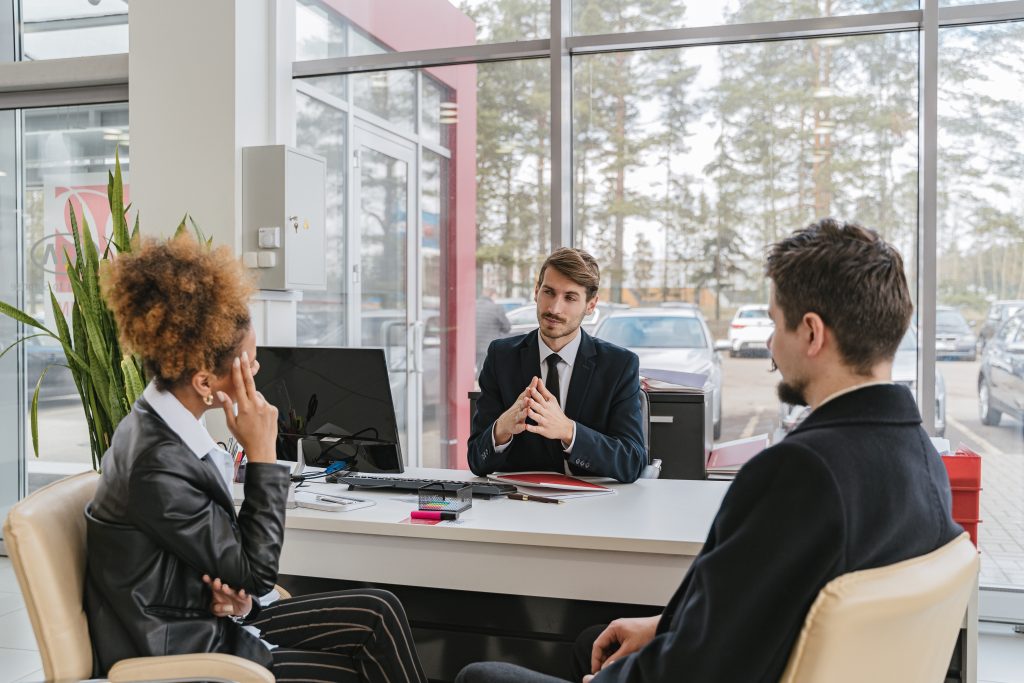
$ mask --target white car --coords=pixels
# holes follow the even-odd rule
[[[640,308],[614,311],[600,322],[594,332],[594,336],[628,349],[639,356],[640,367],[701,374],[707,378],[703,389],[712,399],[713,437],[720,438],[722,423],[722,374],[720,357],[715,348],[710,331],[699,309],[687,306],[667,308]]]
[[[728,335],[730,357],[748,354],[762,356],[768,356],[767,342],[774,329],[774,325],[768,314],[768,307],[764,305],[744,305],[739,308],[730,324]]]

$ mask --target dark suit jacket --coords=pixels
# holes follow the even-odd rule
[[[269,667],[272,656],[263,644],[230,619],[214,617],[210,612],[211,592],[200,578],[204,573],[260,596],[275,585],[284,529],[285,505],[289,483],[288,470],[274,464],[250,463],[247,467],[244,504],[239,515],[216,467],[206,459],[200,460],[141,397],[115,430],[110,448],[102,459],[103,472],[94,498],[87,511],[87,565],[84,601],[95,656],[94,675],[103,676],[115,662],[131,657],[213,652],[238,655]],[[258,610],[255,601],[250,620]]]
[[[862,388],[834,399],[816,410],[782,442],[763,451],[742,468],[723,501],[704,546],[664,612],[655,639],[642,650],[615,663],[596,677],[597,683],[646,682],[777,681],[782,674],[809,607],[825,584],[844,573],[887,565],[934,551],[963,532],[951,518],[951,492],[943,463],[920,425],[921,419],[911,394],[902,386],[884,385]]]
[[[496,453],[493,447],[492,428],[498,417],[507,410],[535,376],[541,377],[538,335],[536,330],[525,335],[495,340],[490,346],[479,377],[480,391],[468,446],[469,468],[478,476],[499,471],[565,471],[563,464],[567,456],[572,473],[586,476],[606,476],[628,483],[636,480],[647,463],[647,453],[643,443],[642,418],[639,392],[638,357],[630,351],[593,337],[581,329],[582,338],[573,369],[564,409],[565,415],[576,422],[576,437],[571,454],[565,454],[559,443],[525,431],[515,436],[505,452]]]

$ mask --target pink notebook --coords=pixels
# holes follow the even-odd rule
[[[528,472],[498,473],[488,475],[488,478],[498,481],[523,486],[558,489],[576,491],[609,491],[608,487],[604,486],[566,475],[550,472],[526,471]]]

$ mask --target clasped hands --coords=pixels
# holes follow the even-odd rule
[[[574,434],[574,422],[566,417],[559,404],[558,399],[551,394],[538,377],[534,377],[528,387],[519,395],[514,403],[497,420],[494,427],[494,438],[497,445],[504,445],[514,436],[526,431],[538,434],[544,438],[560,440],[563,448],[567,448],[572,442]],[[527,424],[527,418],[532,419],[535,424]]]

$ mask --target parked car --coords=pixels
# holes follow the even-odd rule
[[[900,344],[894,359],[892,378],[895,383],[906,386],[917,399],[917,336],[915,330],[912,328],[907,331]],[[806,417],[810,410],[805,406],[794,406],[780,401],[780,425],[773,440],[777,441]],[[946,389],[942,374],[936,368],[935,375],[935,412],[934,435],[944,436],[946,425]]]
[[[774,330],[774,325],[768,314],[768,305],[744,305],[740,306],[730,324],[728,335],[730,357],[735,357],[741,355],[754,355],[768,357],[767,342]]]
[[[26,370],[25,374],[27,391],[30,400],[40,376],[44,370],[48,369],[40,387],[39,402],[69,399],[77,399],[79,395],[70,370],[66,365],[66,360],[61,345],[55,340],[48,337],[35,337],[31,336],[22,343],[25,348],[26,360]],[[14,340],[0,339],[0,351],[6,349]],[[6,358],[11,358],[16,351],[12,349]]]
[[[987,316],[978,333],[979,341],[979,351],[984,351],[986,345],[988,341],[999,327],[1004,322],[1019,311],[1024,310],[1024,300],[998,300],[991,303]]]
[[[976,361],[977,339],[970,326],[958,309],[947,306],[937,306],[936,311],[936,353],[938,359]]]
[[[504,297],[502,298],[495,298],[494,302],[501,306],[508,312],[525,305],[529,303],[527,299],[522,297]]]
[[[535,303],[514,309],[506,314],[512,327],[506,336],[515,336],[529,332],[538,327]],[[592,335],[598,323],[612,311],[629,309],[629,305],[616,303],[599,303],[593,312],[585,318],[582,324],[583,329]]]
[[[991,426],[999,425],[1003,413],[1024,422],[1024,310],[1020,310],[1004,322],[990,339],[982,356],[978,380],[979,417],[983,424]]]
[[[709,329],[700,310],[688,307],[668,307],[615,310],[598,324],[594,332],[595,336],[633,351],[640,358],[640,367],[701,374],[707,377],[703,390],[712,396],[713,438],[720,437],[722,422],[722,381],[721,358],[716,349]]]

